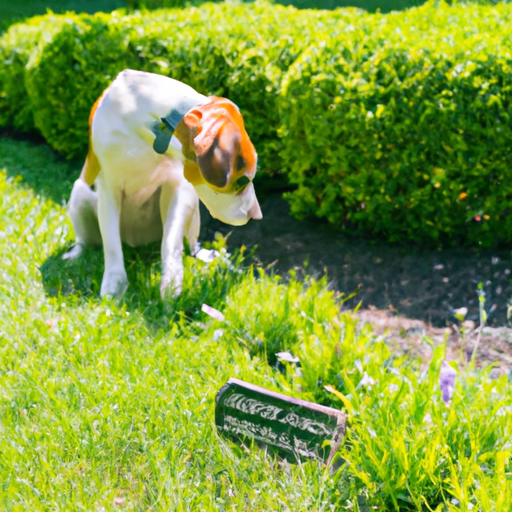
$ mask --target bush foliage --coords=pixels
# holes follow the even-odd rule
[[[452,5],[432,1],[422,7],[388,15],[365,13],[354,8],[334,11],[303,11],[259,1],[253,4],[205,4],[200,7],[143,12],[88,15],[47,15],[12,27],[0,40],[0,124],[27,131],[36,126],[52,147],[71,157],[83,157],[87,149],[87,122],[90,106],[121,69],[132,68],[168,75],[190,84],[202,93],[229,97],[239,105],[260,157],[260,166],[270,172],[284,170],[298,190],[289,195],[295,215],[315,215],[353,233],[384,237],[392,241],[410,239],[438,245],[463,243],[484,246],[512,240],[512,224],[508,204],[512,194],[506,175],[511,162],[508,150],[512,135],[510,120],[510,26],[512,5],[489,6],[462,4]]]
[[[63,17],[52,15],[33,17],[24,23],[11,26],[9,30],[0,40],[0,127],[13,127],[22,132],[29,132],[35,130],[32,104],[29,99],[24,85],[25,79],[25,69],[31,55],[52,38],[54,34],[60,30],[63,21]]]
[[[494,8],[471,5],[438,8],[429,5],[406,13],[367,17],[364,26],[313,45],[304,52],[286,75],[281,93],[283,150],[282,158],[299,190],[290,195],[294,213],[316,215],[353,232],[384,236],[393,241],[408,239],[454,244],[462,241],[488,246],[498,241],[512,241],[512,218],[509,214],[512,186],[507,178],[512,161],[509,149],[512,136],[510,33],[506,28],[511,23],[512,9],[507,4]]]
[[[327,12],[307,13],[262,2],[250,5],[212,4],[186,10],[169,10],[130,14],[62,15],[67,22],[32,54],[24,78],[30,104],[34,108],[35,124],[53,148],[72,157],[85,155],[87,145],[87,120],[90,107],[119,71],[131,68],[168,75],[187,83],[203,93],[228,97],[237,103],[245,115],[248,130],[257,145],[261,161],[266,168],[279,168],[278,152],[280,148],[277,133],[279,124],[277,94],[283,74],[294,61],[318,30],[334,32],[361,14],[353,10],[343,11],[332,17]],[[299,29],[302,36],[299,40],[295,37]],[[19,71],[14,81],[20,80]],[[11,46],[7,40],[3,46]]]

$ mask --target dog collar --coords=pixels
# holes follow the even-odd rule
[[[167,116],[160,118],[160,122],[155,123],[152,130],[155,135],[153,146],[154,151],[160,154],[165,154],[169,146],[172,137],[176,128],[186,114],[194,107],[203,103],[197,101],[197,98],[184,96],[179,102],[171,111]]]

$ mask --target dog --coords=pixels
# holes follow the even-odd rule
[[[162,297],[179,295],[182,289],[183,273],[182,251],[185,237],[191,248],[195,248],[200,226],[199,198],[215,218],[232,225],[244,225],[251,219],[261,219],[262,215],[252,181],[256,173],[257,153],[245,129],[242,116],[237,106],[228,99],[204,96],[182,82],[161,75],[133,70],[124,70],[117,76],[92,107],[89,119],[89,151],[79,178],[74,183],[68,205],[70,218],[75,231],[76,245],[62,257],[66,259],[79,257],[84,245],[103,246],[105,267],[100,292],[101,296],[120,296],[127,290],[128,282],[123,259],[122,242],[134,247],[161,240],[162,271],[160,289]]]

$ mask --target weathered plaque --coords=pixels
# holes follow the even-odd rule
[[[261,446],[292,462],[305,459],[313,459],[330,463],[338,449],[345,433],[346,418],[343,412],[328,407],[283,395],[237,379],[231,378],[219,391],[216,398],[215,421],[219,432],[235,442],[246,444],[252,440]]]

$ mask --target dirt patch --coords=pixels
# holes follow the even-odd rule
[[[478,368],[493,364],[492,376],[497,376],[504,373],[508,374],[512,366],[512,328],[506,327],[484,327],[480,333],[480,326],[469,320],[459,323],[453,323],[445,328],[435,327],[422,320],[408,318],[397,315],[395,311],[371,308],[359,311],[355,314],[363,324],[370,324],[375,334],[383,337],[384,341],[397,353],[420,358],[426,362],[430,360],[432,353],[431,341],[434,346],[447,344],[447,361],[456,360],[463,364],[469,364],[475,347],[480,337],[475,361]]]
[[[467,319],[479,323],[479,302],[476,288],[480,282],[485,293],[485,308],[488,313],[488,326],[507,326],[508,299],[512,298],[512,254],[510,250],[482,250],[455,248],[441,250],[418,247],[414,243],[389,245],[375,241],[347,237],[327,224],[312,220],[299,221],[289,216],[289,205],[278,195],[262,196],[260,202],[263,213],[262,221],[251,221],[245,226],[234,228],[214,220],[202,209],[202,240],[212,240],[216,231],[226,234],[232,232],[227,243],[231,251],[243,244],[248,247],[257,246],[256,257],[264,266],[274,263],[273,271],[284,274],[292,268],[304,268],[304,262],[308,261],[306,272],[313,275],[326,273],[332,288],[349,295],[359,288],[357,296],[345,304],[352,309],[361,301],[364,309],[374,306],[378,309],[386,310],[392,307],[402,316],[420,319],[435,326],[443,327],[452,323],[454,310],[463,307],[468,309]]]

